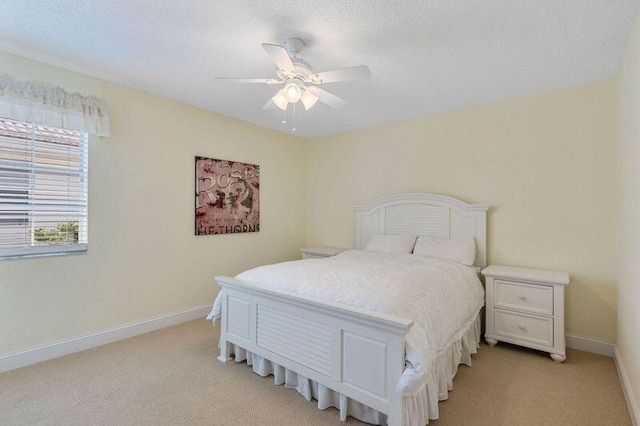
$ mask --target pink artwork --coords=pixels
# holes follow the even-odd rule
[[[258,165],[199,157],[195,157],[196,184],[195,205],[195,235],[202,235],[253,232],[259,232],[259,177],[260,171]]]

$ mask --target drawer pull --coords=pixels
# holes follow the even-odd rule
[[[520,295],[519,298],[520,300],[525,301],[527,300],[527,297],[524,295]]]
[[[520,330],[524,331],[526,330],[526,326],[522,324],[519,324],[518,327]]]

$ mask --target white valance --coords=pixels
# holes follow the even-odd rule
[[[60,87],[41,82],[35,82],[19,81],[8,75],[0,75],[0,117],[71,130],[78,130],[104,137],[109,137],[109,116],[105,100],[92,95],[83,95],[79,93],[69,93]]]

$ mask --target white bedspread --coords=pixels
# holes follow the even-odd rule
[[[406,358],[414,368],[406,368],[397,390],[406,395],[411,395],[419,391],[426,383],[432,370],[434,360],[455,341],[460,339],[476,317],[484,302],[483,291],[476,269],[453,262],[409,254],[382,253],[357,250],[349,250],[331,258],[300,260],[259,267],[240,274],[235,278],[270,288],[286,290],[414,320],[414,325],[406,336]],[[215,322],[220,316],[219,294],[208,318]]]

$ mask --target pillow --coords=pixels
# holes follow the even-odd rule
[[[373,251],[391,253],[412,253],[417,236],[415,235],[394,235],[376,234],[369,241],[364,249],[366,250]]]
[[[427,236],[419,236],[414,246],[413,254],[454,261],[469,266],[473,266],[476,258],[476,252],[475,239],[472,237],[461,239],[456,239],[452,240],[440,238],[436,238]]]

